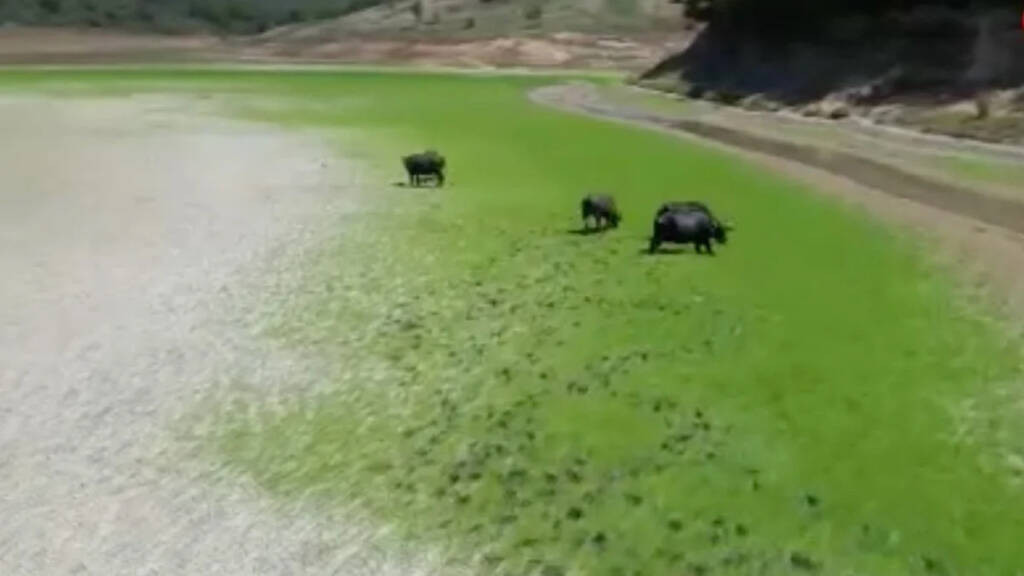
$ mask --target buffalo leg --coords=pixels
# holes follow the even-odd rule
[[[657,237],[653,237],[650,241],[649,248],[649,253],[654,254],[659,247],[661,242]]]
[[[443,187],[445,183],[445,178],[443,173],[439,171],[436,175],[437,186],[439,187]]]
[[[704,244],[705,248],[705,252],[709,255],[714,256],[714,252],[711,241],[708,241]]]

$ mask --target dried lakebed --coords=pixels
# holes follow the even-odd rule
[[[0,572],[9,576],[56,574],[136,575],[145,574],[416,574],[423,569],[373,544],[374,536],[363,527],[310,509],[305,503],[283,504],[205,459],[189,457],[195,450],[181,433],[197,403],[229,403],[234,396],[252,394],[269,403],[298,392],[296,385],[318,381],[316,362],[285,353],[258,336],[263,320],[253,313],[265,299],[285,297],[294,287],[292,264],[339,213],[353,209],[357,170],[336,157],[320,139],[192,112],[198,103],[185,98],[155,96],[81,99],[7,96],[0,99],[0,279],[0,563]]]

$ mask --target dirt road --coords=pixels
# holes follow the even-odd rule
[[[258,394],[270,403],[295,393],[293,385],[316,381],[316,362],[287,355],[259,337],[259,303],[297,290],[290,265],[333,222],[332,217],[353,207],[354,168],[330,156],[322,141],[189,112],[195,102],[157,97],[88,100],[0,98],[0,302],[0,562],[0,573],[7,576],[189,574],[417,574],[425,569],[411,555],[380,547],[369,531],[343,518],[328,518],[301,502],[284,506],[267,500],[259,491],[221,470],[213,459],[185,457],[197,448],[182,439],[204,431],[191,429],[191,412],[206,401],[227,402],[235,394]]]

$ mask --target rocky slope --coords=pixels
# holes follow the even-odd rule
[[[687,49],[669,57],[643,75],[641,82],[648,86],[756,109],[791,108],[805,115],[840,119],[857,114],[882,122],[911,125],[935,132],[994,141],[1020,141],[1024,136],[1024,99],[1018,87],[1024,84],[1024,37],[1018,11],[1009,9],[961,10],[925,6],[876,18],[846,17],[832,20],[812,37],[763,37],[736,28],[708,26]]]

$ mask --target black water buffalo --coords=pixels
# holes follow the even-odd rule
[[[719,220],[707,205],[698,201],[673,201],[662,204],[656,214],[656,218],[668,213],[688,213],[697,212],[706,214],[711,218],[715,225],[722,228],[726,232],[730,232],[734,229],[730,223]]]
[[[702,212],[714,218],[714,216],[710,209],[703,203],[696,201],[675,201],[663,203],[655,215],[660,216],[669,212]]]
[[[622,219],[620,211],[618,209],[614,198],[608,195],[587,195],[581,202],[581,217],[583,221],[584,229],[589,229],[589,222],[591,218],[595,221],[595,225],[599,228],[602,226],[616,228]]]
[[[410,186],[420,186],[425,179],[433,178],[438,186],[443,186],[445,181],[444,171],[446,163],[445,158],[436,151],[429,150],[425,152],[409,155],[401,159],[408,174]]]
[[[676,212],[669,211],[658,215],[654,221],[652,237],[650,241],[649,252],[654,253],[662,243],[693,244],[698,254],[703,249],[708,255],[713,255],[712,239],[721,244],[727,244],[726,227],[720,223],[707,213],[702,211]]]

